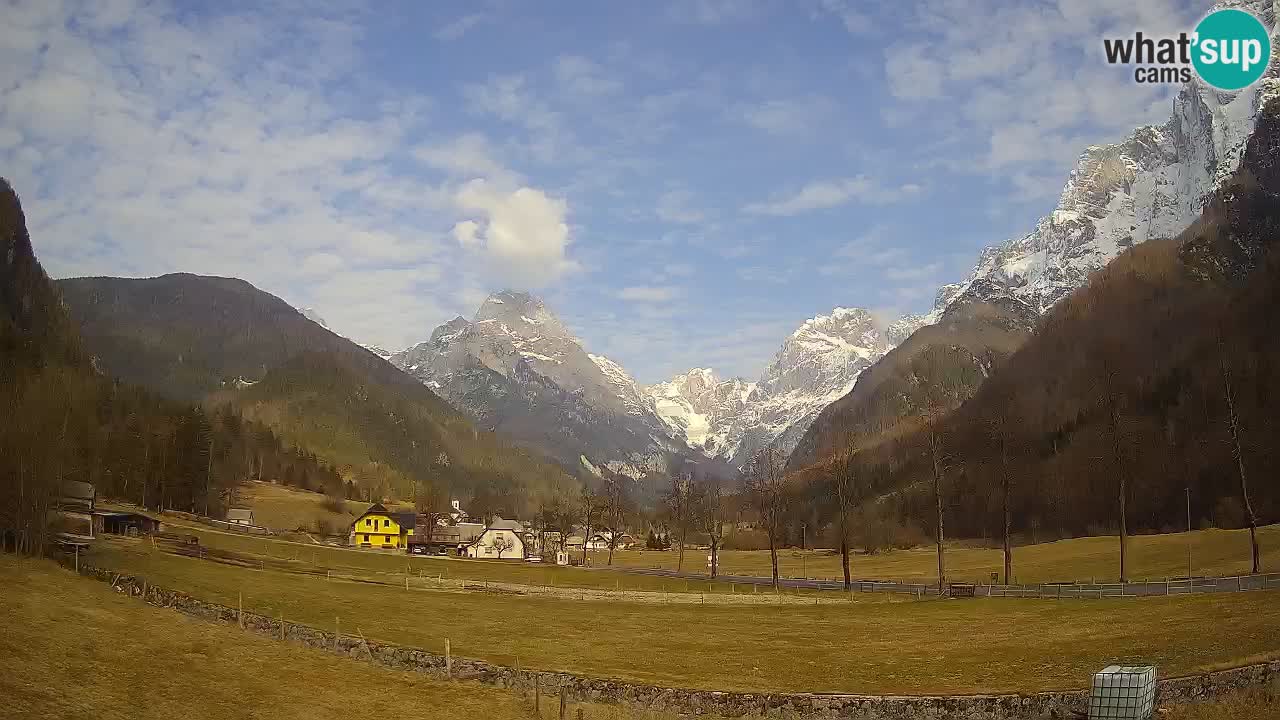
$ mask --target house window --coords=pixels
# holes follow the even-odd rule
[[[384,528],[389,527],[390,523],[390,521],[385,519],[383,521],[383,526]]]

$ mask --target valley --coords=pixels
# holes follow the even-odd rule
[[[1053,3],[1030,6],[689,3],[563,10],[529,6],[306,6],[45,5],[16,0],[0,39],[0,451],[0,712],[23,717],[215,718],[444,717],[634,720],[718,719],[1019,720],[1113,717],[1120,702],[1133,720],[1280,717],[1280,325],[1280,50],[1280,0],[1222,0],[1211,6]],[[1099,37],[1221,24],[1273,53],[1246,82],[1220,83],[1203,57],[1162,88],[1097,60]]]

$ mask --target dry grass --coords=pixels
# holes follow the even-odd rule
[[[520,693],[470,683],[437,681],[421,674],[390,670],[294,644],[290,645],[146,605],[110,591],[104,584],[78,578],[46,561],[20,560],[5,554],[0,559],[0,666],[0,696],[5,717],[81,718],[163,720],[175,718],[306,720],[351,719],[354,705],[367,717],[403,717],[410,709],[414,717],[532,718],[529,703]],[[585,704],[585,716],[594,720],[618,720],[657,717],[604,706]],[[542,718],[555,718],[553,703],[544,698]]]
[[[1130,577],[1136,579],[1187,575],[1187,552],[1190,545],[1195,575],[1232,575],[1246,573],[1251,569],[1248,531],[1211,529],[1184,533],[1130,537]],[[1015,582],[1030,583],[1077,580],[1113,581],[1118,578],[1118,537],[1086,537],[1018,547],[1013,550]],[[854,578],[932,580],[936,578],[936,553],[931,547],[852,556],[851,564]],[[946,555],[949,578],[956,580],[989,582],[991,572],[1002,572],[1003,558],[1001,550],[955,546],[949,548]],[[787,577],[842,578],[839,554],[823,550],[787,550],[779,553],[780,572]],[[722,573],[767,576],[772,572],[768,551],[727,551],[720,556]],[[630,551],[615,554],[614,563],[623,566],[675,569],[677,563],[676,552]],[[1280,571],[1280,524],[1259,529],[1263,570]],[[695,572],[706,572],[706,551],[686,551],[685,570]]]
[[[345,628],[357,627],[368,637],[435,650],[449,637],[455,653],[511,665],[518,655],[523,666],[663,685],[724,690],[895,693],[963,693],[1078,688],[1099,668],[1116,661],[1153,663],[1167,676],[1191,673],[1249,658],[1280,657],[1280,592],[1265,592],[1128,599],[1053,601],[991,599],[778,607],[669,605],[599,602],[385,587],[228,566],[152,552],[146,543],[113,542],[95,549],[97,563],[148,577],[154,583],[234,607],[241,592],[247,609],[320,627],[331,627],[337,615]]]
[[[289,560],[298,566],[356,574],[384,573],[402,576],[406,571],[413,575],[436,576],[444,580],[458,580],[500,582],[545,587],[680,593],[751,593],[754,589],[748,585],[644,576],[603,568],[560,567],[550,563],[532,564],[511,560],[477,560],[442,557],[409,556],[402,552],[339,547],[217,530],[167,514],[165,520],[168,532],[197,535],[202,545],[270,559]],[[812,591],[787,590],[789,594],[809,595]]]
[[[1160,720],[1280,720],[1280,696],[1267,690],[1259,688],[1235,693],[1213,702],[1192,704],[1171,707],[1159,716]]]
[[[336,534],[345,535],[352,522],[368,507],[369,503],[347,500],[341,501],[343,512],[334,512],[322,506],[326,497],[321,493],[316,493],[264,482],[248,482],[240,487],[238,503],[253,510],[256,524],[275,530],[289,531],[300,529],[313,533],[321,523]]]

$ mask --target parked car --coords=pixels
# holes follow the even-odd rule
[[[542,559],[540,555],[530,555],[525,558],[525,561],[531,563],[541,563]]]

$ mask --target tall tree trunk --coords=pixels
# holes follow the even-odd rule
[[[843,491],[842,491],[840,500],[841,504],[839,519],[841,538],[841,544],[840,548],[842,561],[843,579],[843,586],[845,591],[851,590],[850,553],[848,518],[848,510]]]
[[[686,534],[684,526],[687,522],[682,515],[678,520],[681,526],[680,530],[680,534],[678,542],[678,562],[677,571],[678,573],[682,572],[683,568]]]
[[[1252,505],[1247,483],[1247,479],[1240,436],[1239,420],[1234,408],[1234,398],[1224,351],[1219,340],[1219,353],[1224,382],[1224,394],[1228,412],[1229,427],[1233,446],[1233,456],[1236,462],[1240,483],[1241,494],[1250,531],[1251,549],[1251,572],[1257,575],[1260,571],[1260,551],[1257,535],[1257,518]]]
[[[936,508],[936,535],[938,582],[938,595],[945,594],[945,569],[944,546],[945,537],[943,512],[944,508],[941,487],[942,466],[940,452],[939,439],[936,431],[931,429],[929,437],[931,455],[932,459],[934,492]]]
[[[713,535],[710,539],[711,562],[710,575],[711,579],[716,579],[718,576],[718,539]]]
[[[213,459],[213,453],[214,441],[213,428],[211,423],[210,432],[207,472],[206,471],[204,498],[204,516],[209,517],[209,511],[208,504],[211,485],[211,478]]]
[[[1011,510],[1010,503],[1011,481],[1008,466],[1008,459],[1007,444],[1002,441],[1002,473],[1003,517],[1003,545],[1004,567],[1004,581],[1006,585],[1011,584],[1012,559],[1011,550]]]
[[[1114,396],[1111,396],[1109,414],[1113,456],[1117,465],[1118,489],[1119,536],[1120,544],[1120,582],[1127,582],[1128,578],[1127,571],[1127,469],[1123,454],[1123,450],[1120,434],[1120,419]]]
[[[770,549],[772,569],[772,582],[775,589],[779,588],[780,583],[779,578],[778,559],[775,535],[776,531],[771,528],[769,534]]]

